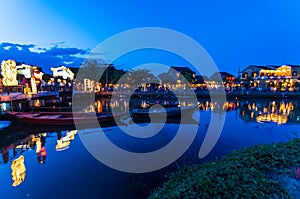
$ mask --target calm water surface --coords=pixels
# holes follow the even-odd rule
[[[27,126],[18,127],[18,122],[5,118],[1,118],[0,143],[0,188],[1,198],[84,198],[145,198],[154,187],[162,183],[165,174],[187,163],[194,162],[201,163],[227,154],[232,150],[256,144],[286,141],[299,134],[300,114],[300,105],[299,101],[265,100],[234,101],[223,104],[213,104],[205,100],[200,103],[200,126],[197,122],[188,125],[198,125],[198,132],[196,138],[187,152],[175,163],[162,170],[145,174],[131,174],[117,171],[106,166],[99,162],[86,150],[79,137],[79,132],[73,129],[64,130],[58,129],[39,128]],[[168,121],[159,134],[147,139],[139,139],[131,137],[124,133],[116,126],[102,128],[104,133],[115,144],[127,150],[137,152],[147,152],[156,150],[170,142],[177,132],[179,120]],[[197,156],[210,120],[211,112],[219,109],[226,109],[226,122],[220,138],[213,150],[206,158],[199,160]],[[125,102],[114,102],[100,101],[95,104],[98,111],[106,110],[115,105],[124,111],[129,107]],[[25,164],[13,165],[12,162],[23,155]],[[35,153],[39,148],[43,149],[39,153]],[[13,178],[16,173],[20,178]],[[25,172],[17,172],[27,168]],[[136,104],[145,104],[144,101]]]

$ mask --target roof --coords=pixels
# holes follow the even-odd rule
[[[265,67],[269,67],[267,69],[271,70],[269,69],[273,70],[277,70],[276,69],[281,67],[282,66],[284,65],[268,65]]]
[[[221,72],[219,73],[223,76],[229,77],[227,76],[231,77],[235,77],[235,76],[227,72]]]
[[[273,65],[272,68],[270,65],[268,66],[252,65],[250,65],[248,66],[244,69],[243,68],[242,72],[246,70],[251,67],[255,67],[255,68],[267,70],[274,69]]]
[[[290,66],[292,68],[300,68],[300,65],[295,65],[285,64],[283,65]]]
[[[219,78],[223,78],[222,79],[225,77],[235,77],[235,76],[229,73],[225,72],[216,72],[214,73],[210,76],[211,81],[212,80],[219,80]]]
[[[185,67],[171,66],[171,68],[179,72],[193,72],[194,73],[189,67]]]

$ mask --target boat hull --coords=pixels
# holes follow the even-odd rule
[[[93,124],[96,120],[100,123],[108,122],[112,122],[116,119],[120,118],[120,117],[125,114],[121,113],[113,115],[112,113],[103,113],[95,114],[87,113],[89,114],[81,113],[64,113],[56,112],[58,113],[53,112],[49,113],[35,113],[15,112],[7,111],[7,113],[13,117],[31,125],[36,125],[55,126],[70,125],[74,125],[75,123],[80,125],[89,124]]]
[[[192,107],[181,107],[183,108],[177,107],[164,108],[156,109],[134,109],[130,112],[131,116],[137,118],[141,117],[148,118],[151,116],[152,117],[164,117],[166,114],[168,118],[169,117],[178,117],[193,113],[196,107],[194,106],[190,106]]]

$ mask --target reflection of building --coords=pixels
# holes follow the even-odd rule
[[[294,104],[290,102],[289,103],[281,102],[277,102],[273,101],[269,102],[262,101],[262,103],[253,102],[251,103],[247,103],[243,102],[242,105],[240,113],[242,118],[247,121],[256,121],[261,123],[268,122],[273,122],[279,124],[283,124],[289,122],[293,120],[292,116],[295,108]],[[300,116],[296,116],[296,118],[298,117]],[[299,120],[296,121],[299,122]]]
[[[56,151],[60,151],[63,150],[68,149],[72,140],[74,140],[74,136],[76,135],[77,131],[78,130],[73,130],[71,131],[67,131],[65,136],[64,137],[60,137],[57,141],[56,147]]]
[[[202,111],[232,111],[238,108],[240,104],[238,101],[227,101],[223,104],[221,104],[217,102],[205,101],[207,102],[198,102],[199,109]]]
[[[287,122],[287,116],[285,115],[271,114],[267,114],[265,115],[261,115],[256,118],[256,121],[259,122],[274,122],[280,124],[288,123]]]
[[[26,168],[24,162],[24,157],[22,154],[21,156],[13,161],[12,162],[11,166],[12,174],[12,178],[13,182],[12,186],[17,186],[21,184],[25,179],[26,173]]]

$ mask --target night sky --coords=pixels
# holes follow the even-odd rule
[[[37,0],[1,0],[0,5],[0,60],[7,59],[13,59],[17,61],[23,61],[29,64],[42,66],[45,72],[49,71],[49,67],[62,65],[71,66],[80,66],[84,59],[98,44],[114,34],[134,28],[147,27],[161,27],[176,30],[192,38],[202,45],[212,58],[218,67],[220,71],[227,71],[237,76],[238,66],[242,69],[251,64],[262,65],[300,64],[300,2],[296,0],[283,1],[277,0],[260,0],[244,1],[236,0],[204,1],[200,0],[182,1],[177,0],[154,1],[120,1],[104,0],[98,1],[88,0],[82,1],[66,0],[62,1],[56,0],[41,1]],[[136,65],[151,62],[156,62],[171,66],[190,66],[187,62],[179,57],[169,53],[149,50],[145,52],[130,53],[114,63],[117,68],[129,69]],[[105,61],[105,50],[102,57]]]

